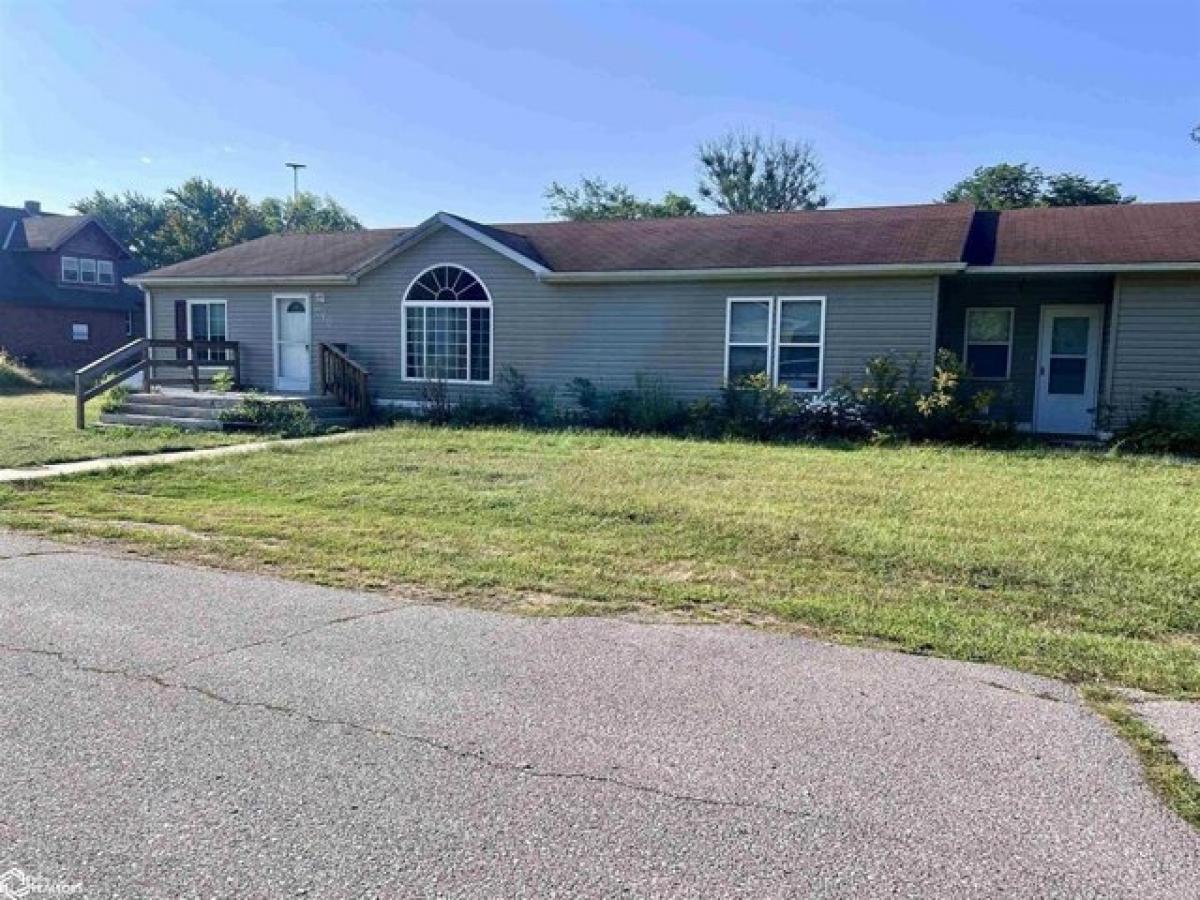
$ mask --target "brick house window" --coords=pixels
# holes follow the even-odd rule
[[[97,280],[98,284],[112,286],[115,282],[115,276],[114,265],[111,260],[97,260]]]
[[[79,258],[79,266],[80,282],[86,284],[95,284],[97,279],[97,260],[89,258]]]
[[[61,259],[61,280],[65,283],[74,283],[79,281],[79,259],[76,257],[64,256]]]
[[[76,342],[85,342],[89,340],[90,336],[90,326],[86,323],[74,323],[72,326],[72,340]]]

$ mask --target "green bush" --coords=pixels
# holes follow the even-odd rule
[[[235,386],[234,378],[228,370],[222,370],[215,373],[212,377],[210,382],[212,390],[218,392],[228,392],[233,390]]]
[[[307,407],[303,403],[292,401],[282,402],[269,400],[250,392],[236,406],[219,412],[219,419],[229,427],[253,429],[289,437],[311,436],[319,430]]]
[[[1200,455],[1200,392],[1179,391],[1170,393],[1157,392],[1146,398],[1146,405],[1142,413],[1119,430],[1115,437],[1115,444],[1119,449],[1136,452]]]
[[[573,379],[564,390],[572,402],[567,407],[555,407],[553,394],[539,394],[517,370],[509,366],[501,375],[501,401],[492,403],[469,399],[446,408],[445,415],[429,415],[435,421],[449,421],[459,425],[516,423],[528,426],[588,426],[623,432],[677,434],[713,438],[731,437],[756,440],[791,440],[893,438],[928,440],[976,440],[1005,432],[1004,427],[980,421],[981,415],[993,398],[992,392],[972,392],[964,368],[954,354],[940,350],[932,378],[925,382],[919,377],[917,359],[904,368],[888,355],[870,360],[862,386],[845,384],[820,394],[797,393],[784,386],[773,385],[765,373],[744,378],[723,386],[718,400],[703,399],[686,406],[673,396],[661,378],[643,373],[635,374],[632,386],[609,392],[585,377]]]
[[[501,390],[515,422],[526,425],[539,425],[551,423],[555,419],[553,395],[541,395],[534,390],[522,373],[512,366],[507,366],[502,371],[500,377]]]
[[[103,412],[113,412],[123,405],[131,392],[127,386],[123,385],[119,385],[104,393],[100,400],[100,410]]]

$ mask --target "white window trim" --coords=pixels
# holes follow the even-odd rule
[[[97,285],[106,286],[111,286],[115,285],[115,265],[111,260],[99,259],[96,261]],[[101,274],[107,269],[108,281],[101,280]]]
[[[192,298],[187,300],[187,340],[193,340],[193,307],[199,305],[209,306],[219,304],[225,307],[225,321],[226,335],[224,340],[232,340],[229,334],[228,301],[223,298]],[[204,363],[209,363],[211,368],[223,368],[228,362],[224,360],[216,360],[206,359],[199,362]],[[201,368],[206,368],[202,364]]]
[[[818,347],[818,386],[814,388],[788,388],[796,393],[821,393],[824,389],[824,373],[826,330],[827,296],[783,295],[779,296],[749,296],[727,297],[726,325],[723,374],[725,383],[729,381],[730,350],[735,347],[765,347],[767,352],[767,372],[772,386],[779,386],[778,360],[780,347]],[[788,301],[819,302],[821,311],[820,340],[816,345],[810,342],[781,344],[780,339],[781,316],[780,311],[782,303]],[[766,303],[768,307],[768,330],[765,342],[731,342],[733,305],[737,303]]]
[[[783,347],[816,347],[818,351],[818,375],[816,388],[792,388],[788,386],[790,390],[799,393],[821,393],[824,388],[824,357],[826,314],[826,296],[781,296],[775,299],[779,311],[775,318],[775,334],[774,371],[772,377],[772,384],[779,385],[779,349]],[[782,305],[786,302],[820,303],[820,328],[817,343],[807,342],[782,342],[780,333],[782,320]]]
[[[63,283],[78,284],[80,279],[79,258],[65,255],[61,257],[60,268],[60,279]],[[68,261],[73,264],[70,268],[74,273],[74,279],[68,279],[66,276],[69,268]]]
[[[770,296],[749,296],[745,297],[727,297],[725,343],[723,376],[725,383],[729,383],[730,349],[749,347],[766,349],[766,371],[769,378],[773,369],[771,345],[774,332],[774,313],[775,307],[774,298]],[[767,332],[762,342],[732,341],[732,314],[735,304],[767,304],[768,312]]]
[[[97,260],[89,257],[79,257],[79,284],[98,285],[97,264]],[[87,281],[84,277],[85,271],[90,271],[93,277],[91,281]]]
[[[1007,352],[1005,374],[1001,377],[992,376],[988,377],[971,374],[969,380],[988,382],[1005,382],[1011,380],[1013,348],[1015,329],[1015,307],[982,306],[966,307],[964,321],[962,364],[969,367],[969,345],[988,346],[1006,346]],[[1008,340],[1004,341],[969,341],[969,325],[971,313],[976,311],[999,312],[1008,312],[1009,318]]]
[[[459,385],[491,386],[494,382],[495,355],[494,350],[495,311],[492,296],[485,282],[476,272],[464,265],[452,262],[440,262],[423,269],[412,278],[402,294],[401,309],[401,381],[417,383],[441,383]],[[467,373],[471,372],[470,308],[485,308],[490,310],[488,334],[488,345],[489,367],[487,380],[459,379],[440,379],[407,375],[408,323],[408,308],[467,308]],[[409,302],[408,297],[412,288],[420,278],[430,271],[441,267],[450,267],[460,269],[474,278],[480,284],[488,298],[487,302],[469,301],[443,303],[424,301]]]

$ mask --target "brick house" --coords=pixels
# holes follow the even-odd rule
[[[143,270],[129,252],[98,222],[90,216],[42,213],[39,203],[29,201],[22,207],[0,207],[0,349],[34,366],[49,368],[77,368],[145,333],[141,291],[125,284],[123,278]]]

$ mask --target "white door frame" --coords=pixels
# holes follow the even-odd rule
[[[311,391],[312,371],[312,303],[310,294],[293,292],[272,294],[271,309],[272,326],[273,386],[276,391]],[[308,360],[304,382],[284,382],[280,376],[280,347],[279,320],[280,300],[298,300],[305,301],[306,315],[306,344],[308,348]]]
[[[1053,304],[1041,306],[1036,364],[1033,420],[1034,432],[1095,434],[1097,430],[1097,411],[1100,403],[1099,390],[1099,376],[1102,363],[1101,354],[1105,307],[1101,304]],[[1093,323],[1089,329],[1087,358],[1089,362],[1083,400],[1092,411],[1091,424],[1085,431],[1077,432],[1042,427],[1041,416],[1045,408],[1048,384],[1052,330],[1051,323],[1052,317],[1058,315],[1088,315]]]

